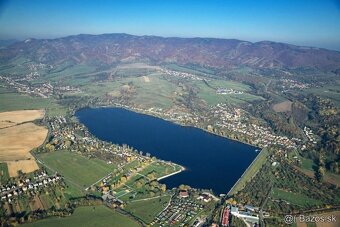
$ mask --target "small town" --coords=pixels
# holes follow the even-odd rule
[[[184,72],[175,71],[167,69],[163,69],[160,71],[169,76],[173,76],[185,79],[198,80],[203,80],[203,79],[196,75],[190,73]]]

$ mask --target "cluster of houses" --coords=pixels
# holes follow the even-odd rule
[[[34,196],[37,192],[40,189],[44,187],[48,187],[53,184],[56,184],[62,179],[60,175],[56,174],[50,176],[44,171],[40,171],[42,172],[37,173],[35,177],[33,177],[33,179],[27,177],[21,178],[15,183],[9,183],[5,185],[1,185],[0,187],[1,193],[1,201],[11,203],[14,198],[24,193]]]
[[[211,194],[205,193],[199,194],[199,196],[195,196],[193,192],[187,189],[182,189],[172,197],[167,207],[157,215],[155,219],[151,224],[152,225],[156,224],[162,226],[167,226],[171,225],[182,226],[190,222],[195,218],[194,226],[199,226],[204,223],[204,220],[197,216],[204,208],[204,203],[209,203],[212,199]]]
[[[107,205],[108,207],[119,208],[123,208],[125,204],[124,203],[123,201],[118,199],[114,196],[109,193],[105,193],[102,195],[102,199],[106,206]]]
[[[301,140],[297,138],[290,139],[285,136],[276,135],[271,131],[269,127],[258,125],[251,123],[248,116],[242,110],[235,108],[229,106],[225,104],[218,104],[211,109],[212,116],[218,119],[215,123],[216,126],[223,129],[227,129],[227,130],[238,134],[242,134],[247,137],[249,141],[253,144],[260,147],[266,147],[270,145],[280,145],[286,148],[290,148],[294,149],[297,148],[297,142],[301,142]]]
[[[81,89],[70,86],[56,86],[54,87],[51,83],[33,84],[32,84],[28,82],[34,79],[36,79],[40,75],[36,72],[32,72],[23,77],[15,79],[11,78],[13,77],[0,76],[0,81],[2,82],[9,87],[13,88],[19,92],[19,93],[23,93],[44,98],[48,98],[49,97],[53,94],[61,94],[65,92],[70,92],[77,93],[81,91],[79,90]]]
[[[222,88],[218,88],[216,91],[217,94],[227,95],[228,94],[242,94],[245,92],[241,91],[240,91],[232,89]]]
[[[300,82],[290,79],[280,79],[280,83],[281,82],[283,83],[282,88],[285,89],[306,89],[311,87],[311,85],[307,83],[304,83]]]
[[[310,143],[315,144],[317,143],[317,138],[316,136],[311,129],[305,126],[303,130],[307,138]]]
[[[51,135],[52,137],[51,142],[55,147],[55,149],[59,149],[74,148],[74,150],[79,150],[79,148],[83,148],[85,152],[86,151],[92,152],[97,151],[102,151],[104,155],[101,158],[107,161],[107,163],[113,163],[115,159],[119,159],[121,164],[124,164],[124,161],[129,162],[136,159],[142,159],[146,157],[140,155],[136,152],[133,153],[134,149],[126,145],[121,146],[107,142],[102,141],[93,136],[88,130],[85,126],[77,122],[72,122],[61,116],[47,118],[51,129]]]
[[[167,69],[162,69],[161,71],[165,74],[170,76],[174,76],[186,79],[197,80],[203,80],[203,79],[193,74],[188,73],[184,72],[175,71]]]
[[[133,111],[150,115],[162,118],[179,124],[186,125],[186,124],[195,125],[200,124],[198,123],[202,121],[201,116],[195,113],[179,112],[172,109],[168,110],[165,110],[161,108],[152,108],[144,109],[136,107],[132,107],[127,105],[125,105],[118,103],[114,103],[115,106],[120,107],[127,109],[133,110]]]

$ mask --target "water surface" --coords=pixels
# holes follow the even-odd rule
[[[234,141],[208,133],[200,129],[182,126],[151,116],[137,113],[120,108],[87,108],[77,111],[76,115],[80,121],[88,128],[90,132],[102,140],[110,141],[117,144],[126,144],[144,152],[149,152],[151,155],[161,159],[174,162],[183,165],[187,170],[180,173],[160,181],[166,183],[169,188],[175,187],[181,184],[186,184],[196,188],[211,189],[218,194],[223,193],[227,193],[256,156],[255,147]]]

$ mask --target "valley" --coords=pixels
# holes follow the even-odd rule
[[[10,146],[17,146],[16,142],[25,143],[25,162],[36,160],[36,169],[17,173],[13,168],[23,168],[1,164],[2,207],[7,207],[1,215],[2,220],[39,226],[50,220],[33,221],[48,217],[73,215],[63,218],[61,222],[75,222],[93,207],[96,217],[110,212],[119,219],[124,219],[132,225],[140,225],[172,223],[178,227],[181,220],[188,224],[199,223],[203,220],[207,223],[220,223],[222,211],[227,205],[246,210],[245,205],[259,207],[269,215],[262,219],[269,226],[282,225],[282,217],[288,213],[299,213],[307,210],[316,213],[338,210],[340,194],[339,188],[339,76],[335,71],[339,64],[339,53],[322,49],[285,49],[283,44],[261,42],[249,44],[254,56],[242,55],[241,47],[246,42],[214,39],[188,40],[177,43],[177,38],[143,37],[120,34],[95,36],[82,35],[50,40],[28,40],[11,45],[6,51],[0,50],[0,122],[1,130],[7,130],[2,136],[9,136],[16,126],[21,134],[16,131],[14,140],[0,139],[0,149],[10,151]],[[203,188],[182,177],[193,170],[169,156],[162,156],[161,149],[156,151],[126,142],[120,142],[97,135],[91,125],[92,116],[85,124],[76,114],[88,109],[94,110],[116,108],[163,119],[181,126],[185,129],[203,130],[213,136],[223,137],[253,146],[258,153],[246,157],[259,155],[247,170],[250,160],[239,175],[231,164],[227,170],[231,175],[217,193],[211,188]],[[56,183],[47,182],[54,187],[45,187],[43,179],[30,184],[26,179],[34,180],[39,171],[45,171],[52,181],[54,174],[62,179]],[[304,61],[296,65],[276,53],[281,51],[292,57],[304,51]],[[144,44],[139,47],[136,41],[131,47],[131,53],[125,53],[124,44],[129,40],[138,40]],[[216,54],[210,49],[218,48],[225,53],[239,49],[238,56]],[[328,56],[328,63],[307,58],[317,52],[317,56]],[[220,161],[240,163],[238,155],[234,154]],[[270,46],[276,51],[256,54],[256,49]],[[27,146],[28,135],[39,138],[39,143]],[[164,51],[149,51],[159,48],[153,38],[164,43]],[[67,54],[62,51],[51,54],[60,44],[68,48]],[[124,130],[131,136],[137,130],[133,125]],[[179,216],[173,206],[180,208],[189,215]],[[8,161],[10,154],[1,152],[1,161]],[[118,128],[119,121],[112,125],[103,123],[113,129]],[[201,44],[200,51],[189,42]],[[109,121],[112,116],[104,114],[102,118]],[[207,179],[215,179],[207,169]],[[30,55],[19,52],[23,47]],[[206,193],[215,194],[217,201]],[[96,40],[96,45],[90,42],[91,37]],[[33,134],[41,128],[40,136]],[[73,47],[73,43],[78,43],[78,49]],[[13,188],[17,195],[6,187]],[[149,209],[140,210],[144,206]],[[173,52],[180,49],[180,53]]]

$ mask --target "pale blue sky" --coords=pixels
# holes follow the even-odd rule
[[[86,0],[0,0],[0,39],[7,39],[12,38],[21,39],[30,37],[39,38],[51,38],[79,34],[126,33],[140,35],[151,35],[189,37],[204,37],[233,38],[251,41],[269,40],[290,43],[300,45],[316,46],[340,50],[340,2],[333,0],[267,0],[259,1],[243,0],[239,1],[233,0],[212,0],[208,1],[180,0],[101,0],[94,1]]]

